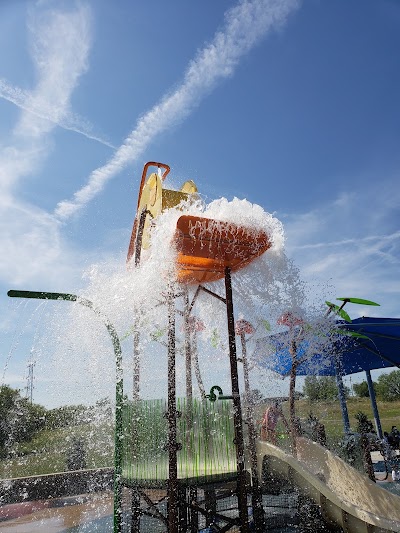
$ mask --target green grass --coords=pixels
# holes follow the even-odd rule
[[[329,442],[335,443],[342,438],[344,433],[341,409],[338,401],[310,401],[306,399],[296,400],[296,414],[303,422],[307,419],[310,413],[317,417],[324,424],[329,444]],[[382,430],[390,432],[392,425],[396,425],[400,428],[400,401],[390,402],[386,402],[378,401],[378,408],[381,420]],[[347,404],[351,428],[355,433],[357,429],[357,422],[355,415],[360,411],[366,414],[371,421],[374,422],[372,408],[369,398],[352,398],[347,399]],[[283,411],[288,421],[288,401],[282,404]],[[280,421],[277,428],[278,433],[285,434],[285,428]],[[258,419],[261,419],[266,406],[260,406],[258,410]]]
[[[87,468],[113,467],[113,453],[114,445],[113,428],[112,424],[89,424],[54,430],[45,430],[40,432],[29,442],[13,446],[14,457],[0,461],[0,479],[39,475],[66,471],[66,461],[73,437],[82,438],[86,454],[86,464]]]
[[[297,413],[300,418],[307,418],[310,412],[317,416],[325,426],[326,430],[329,435],[339,435],[343,434],[343,429],[342,416],[339,401],[325,402],[311,402],[308,400],[303,399],[296,402],[296,409]],[[378,402],[378,408],[383,431],[390,431],[392,425],[400,425],[400,401],[394,402]],[[360,411],[366,414],[370,420],[374,421],[371,404],[369,398],[348,398],[347,403],[351,429],[356,432],[357,426],[357,422],[355,415]]]

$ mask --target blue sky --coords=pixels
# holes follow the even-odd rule
[[[362,297],[380,302],[381,308],[348,308],[351,316],[400,316],[399,291],[400,54],[400,4],[395,0],[305,0],[256,0],[245,2],[205,0],[201,2],[149,0],[145,2],[3,0],[0,4],[0,180],[0,249],[0,301],[1,361],[6,367],[5,382],[20,387],[34,334],[26,323],[16,332],[20,308],[5,295],[9,288],[79,293],[87,283],[82,275],[93,263],[124,262],[136,206],[141,169],[148,159],[169,163],[175,182],[194,179],[205,199],[244,197],[274,214],[284,224],[287,253],[313,287],[329,287],[330,295]]]

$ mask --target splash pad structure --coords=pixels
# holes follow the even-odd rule
[[[251,493],[255,528],[260,532],[263,527],[263,514],[260,489],[258,481],[254,426],[250,416],[247,420],[249,427],[249,446],[251,457],[251,483],[245,462],[245,450],[236,348],[231,274],[247,265],[271,247],[271,240],[266,232],[228,222],[186,214],[182,214],[177,221],[171,245],[176,250],[175,267],[170,269],[166,278],[166,289],[162,306],[166,308],[168,317],[167,370],[168,387],[167,402],[140,400],[140,330],[134,330],[134,358],[133,403],[123,407],[125,426],[131,439],[122,439],[122,469],[121,484],[132,489],[132,516],[131,531],[140,531],[141,499],[148,505],[148,513],[163,521],[171,533],[199,530],[199,514],[204,517],[207,527],[216,518],[223,523],[221,531],[227,531],[236,525],[244,532],[248,532],[248,493]],[[231,395],[224,396],[219,386],[213,386],[207,400],[193,398],[192,373],[191,313],[201,290],[225,306],[227,324],[231,386]],[[134,262],[134,269],[142,262],[142,251],[151,248],[151,223],[162,211],[179,205],[183,208],[198,194],[194,182],[186,182],[180,191],[173,191],[163,188],[163,181],[170,170],[168,166],[160,163],[150,162],[145,165],[140,186],[137,212],[128,251],[128,265]],[[185,358],[186,398],[176,400],[176,393],[176,304],[183,299],[183,311]],[[238,516],[230,517],[217,511],[215,488],[232,483],[225,496],[237,498]],[[163,516],[145,490],[151,487],[167,487],[167,516]],[[225,296],[218,294],[202,284],[224,280]],[[147,175],[150,166],[158,167],[158,172]],[[141,423],[145,433],[135,426],[135,420]],[[204,494],[201,502],[198,497],[199,490]],[[214,390],[219,391],[218,402],[215,397]]]
[[[142,531],[146,516],[158,521],[157,529],[174,533],[201,531],[217,522],[219,531],[249,531],[249,522],[253,523],[256,531],[263,531],[264,518],[257,469],[256,434],[248,396],[246,400],[245,419],[248,429],[247,448],[250,452],[246,458],[235,335],[232,284],[232,273],[244,268],[271,248],[273,240],[265,222],[251,223],[232,222],[230,212],[203,215],[203,207],[199,208],[199,198],[195,184],[190,180],[178,191],[163,188],[163,182],[170,169],[167,165],[150,162],[145,165],[140,186],[137,210],[128,252],[128,275],[156,270],[156,276],[142,287],[143,295],[136,291],[132,332],[133,340],[133,377],[132,400],[124,399],[123,393],[121,344],[115,328],[108,318],[88,299],[72,294],[23,291],[9,291],[8,296],[73,301],[90,308],[104,321],[113,344],[116,368],[116,397],[114,499],[114,532]],[[226,317],[231,393],[225,396],[220,385],[214,385],[207,396],[201,380],[195,339],[196,331],[202,330],[201,321],[191,314],[202,295],[216,303]],[[167,382],[166,398],[141,397],[143,362],[142,331],[144,310],[141,301],[156,278],[159,285],[157,295],[150,307],[167,316],[167,366],[159,369]],[[176,356],[178,343],[176,317],[181,316],[185,365],[185,397],[177,398]],[[163,216],[173,211],[173,227],[167,246],[171,253],[167,259],[161,255],[154,236]],[[131,512],[123,511],[122,488],[130,490]],[[201,400],[193,395],[192,366],[198,382]],[[157,166],[157,172],[147,175],[150,166]],[[248,369],[244,367],[245,380],[248,385]],[[242,361],[246,362],[242,345]],[[184,309],[178,309],[179,301]]]

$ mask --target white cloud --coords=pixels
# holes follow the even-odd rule
[[[31,11],[31,17],[28,25],[30,32],[30,50],[37,75],[37,85],[31,92],[11,85],[4,79],[0,79],[0,97],[14,104],[25,111],[15,129],[17,135],[23,137],[38,137],[53,129],[55,125],[74,131],[113,148],[111,144],[93,133],[91,124],[71,111],[70,106],[70,97],[80,78],[88,69],[88,59],[91,43],[91,15],[88,6],[80,4],[77,9],[68,11],[40,10]]]
[[[45,159],[48,147],[45,142],[48,134],[55,126],[55,121],[64,119],[69,113],[71,95],[78,83],[79,77],[87,70],[87,58],[90,45],[89,16],[88,10],[81,6],[77,11],[65,12],[44,11],[32,16],[30,24],[32,56],[37,73],[37,84],[29,97],[16,90],[14,94],[15,100],[29,102],[28,109],[40,109],[41,113],[32,113],[28,110],[23,110],[13,132],[10,146],[3,149],[0,155],[0,174],[10,185],[29,173],[33,173],[38,159]],[[4,82],[0,89],[4,89]],[[53,122],[47,118],[52,117]]]
[[[80,77],[88,70],[88,56],[91,44],[90,25],[90,13],[87,7],[80,5],[77,9],[69,11],[38,10],[32,11],[28,25],[30,32],[30,49],[34,66],[37,74],[37,83],[35,89],[25,98],[28,108],[37,109],[46,117],[51,117],[53,122],[30,112],[23,113],[14,131],[17,136],[33,138],[46,134],[54,128],[54,121],[64,120],[70,109],[70,97],[77,85]],[[23,93],[17,91],[20,102]]]
[[[30,23],[32,56],[37,74],[37,83],[30,97],[14,90],[14,97],[25,101],[27,108],[40,109],[40,114],[23,110],[7,145],[0,148],[0,180],[2,191],[0,199],[0,248],[2,252],[2,260],[0,264],[0,277],[7,283],[23,284],[44,279],[50,287],[60,278],[72,279],[77,269],[72,267],[74,255],[61,239],[59,223],[53,216],[38,208],[17,199],[16,190],[27,177],[35,173],[51,148],[49,134],[55,126],[55,122],[67,119],[70,112],[70,99],[80,77],[87,70],[87,61],[90,44],[90,12],[82,4],[78,9],[63,12],[50,10],[32,12]]]
[[[63,283],[76,283],[79,274],[78,265],[73,266],[77,259],[72,251],[61,238],[59,224],[52,216],[40,209],[17,201],[12,200],[0,203],[0,245],[2,252],[2,259],[0,263],[0,279],[6,280],[10,284],[17,287],[25,284],[42,283],[45,277],[47,287],[53,287],[57,285],[57,280],[63,279]]]
[[[256,45],[267,32],[282,25],[290,14],[300,3],[296,0],[254,0],[250,1],[242,1],[226,13],[224,28],[217,32],[213,40],[200,51],[197,56],[189,65],[181,85],[173,92],[165,97],[138,121],[137,125],[111,159],[103,166],[98,168],[91,173],[86,184],[75,193],[72,200],[64,200],[57,205],[55,215],[61,219],[67,219],[87,204],[104,188],[105,184],[129,163],[138,158],[156,136],[187,117],[200,101],[207,94],[222,80],[232,75],[240,60],[250,49]]]
[[[333,284],[336,297],[348,296],[369,299],[380,303],[382,307],[367,307],[349,306],[350,316],[400,316],[399,298],[400,292],[400,283],[398,275],[400,264],[400,233],[398,229],[399,211],[399,194],[395,186],[397,180],[380,181],[378,188],[371,181],[369,186],[355,193],[347,193],[307,213],[294,214],[286,218],[285,231],[287,238],[287,248],[290,255],[300,267],[304,277],[312,283],[324,280]]]

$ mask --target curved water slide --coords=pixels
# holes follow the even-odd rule
[[[323,517],[329,521],[342,527],[344,531],[354,533],[380,533],[392,531],[400,532],[400,497],[387,491],[350,466],[337,456],[325,448],[308,439],[302,437],[297,439],[297,459],[281,449],[269,443],[258,441],[257,448],[260,478],[264,466],[266,476],[276,480],[287,480],[294,486],[320,506]]]

